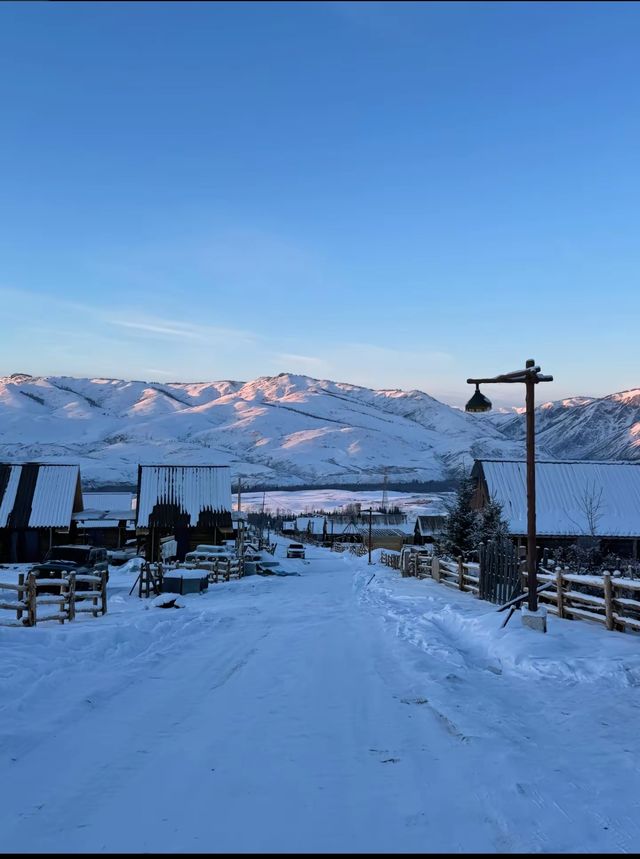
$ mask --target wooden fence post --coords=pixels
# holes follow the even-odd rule
[[[27,579],[27,592],[28,614],[28,626],[35,626],[37,622],[37,607],[36,603],[37,587],[35,581],[35,573],[29,573]]]
[[[18,584],[20,589],[18,591],[18,601],[25,602],[26,590],[24,586],[24,573],[20,573],[18,579]],[[23,613],[23,609],[17,609],[16,616],[18,621],[22,620]]]
[[[463,559],[461,555],[458,559],[458,581],[460,591],[465,591],[464,578],[464,568]]]
[[[570,599],[570,593],[569,593],[572,589],[572,583],[570,579],[566,585],[567,597],[568,595]],[[563,569],[564,569],[563,575],[570,573],[570,569],[568,565],[565,565]],[[575,619],[573,615],[569,615],[569,619]]]
[[[433,556],[431,563],[431,576],[435,581],[440,582],[440,561],[437,556]]]
[[[563,579],[562,569],[559,565],[556,571],[557,604],[559,618],[565,618],[564,606]]]
[[[604,586],[605,612],[606,626],[609,631],[614,630],[613,605],[613,589],[612,585],[611,574],[609,571],[605,571],[603,576]]]
[[[101,589],[101,610],[103,617],[107,612],[107,572],[103,570],[102,574]]]
[[[67,593],[68,603],[68,620],[71,621],[75,619],[75,603],[76,581],[76,573],[71,572],[68,577],[68,589]]]
[[[67,582],[60,585],[60,589],[59,596],[65,598],[63,602],[59,603],[59,612],[60,616],[58,619],[60,624],[64,624],[65,607],[68,603],[68,595],[69,581],[68,576],[62,576]],[[68,613],[67,618],[68,620]]]

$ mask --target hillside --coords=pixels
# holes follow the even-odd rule
[[[0,461],[22,461],[26,459],[79,462],[87,484],[134,482],[138,463],[161,462],[230,464],[234,477],[241,473],[247,484],[271,486],[369,484],[382,481],[385,469],[392,483],[447,479],[456,465],[476,457],[521,457],[524,426],[522,415],[468,415],[420,391],[379,390],[288,374],[242,382],[158,383],[97,378],[37,377],[16,374],[0,379]],[[549,457],[594,458],[638,458],[640,454],[640,390],[599,399],[577,398],[539,407],[539,453]]]
[[[84,479],[97,484],[134,481],[138,462],[225,463],[252,483],[278,486],[381,482],[385,467],[392,482],[441,480],[463,457],[517,455],[522,445],[509,439],[488,421],[480,420],[448,406],[419,391],[377,390],[301,376],[282,374],[245,383],[233,381],[164,384],[135,381],[15,375],[0,379],[0,460],[44,459],[80,462]]]
[[[560,459],[640,459],[640,388],[598,398],[578,397],[543,404],[537,410],[537,442],[554,457]],[[496,424],[504,435],[512,440],[523,440],[525,430],[524,415],[520,414]]]

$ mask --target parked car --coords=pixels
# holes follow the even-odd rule
[[[68,572],[72,572],[82,575],[100,575],[106,571],[108,582],[108,569],[107,552],[105,548],[86,545],[63,545],[50,548],[46,554],[43,562],[32,567],[30,571],[36,573],[37,578],[60,578]],[[78,582],[76,586],[78,590],[88,589],[88,583]],[[52,590],[57,590],[57,586],[52,586]]]
[[[114,566],[122,565],[131,559],[138,556],[137,540],[135,538],[125,542],[124,546],[119,549],[108,550],[107,555],[108,563]]]
[[[287,549],[286,558],[305,558],[305,548],[303,544],[297,543],[290,543]]]
[[[234,559],[236,555],[235,551],[226,546],[200,544],[192,551],[186,554],[185,559],[186,562],[210,561],[221,560]]]

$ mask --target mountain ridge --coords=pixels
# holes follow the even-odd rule
[[[469,415],[417,389],[376,389],[297,374],[283,373],[247,381],[236,380],[173,382],[17,374],[0,378],[0,461],[78,461],[87,485],[134,483],[138,463],[157,462],[192,464],[211,462],[230,465],[234,479],[241,474],[245,485],[276,486],[358,485],[381,483],[385,475],[394,485],[449,480],[459,465],[469,466],[474,457],[521,458],[524,454],[524,415],[516,412]],[[640,389],[631,389],[601,398],[575,397],[543,404],[537,408],[537,446],[539,455],[551,458],[594,459],[640,459]]]

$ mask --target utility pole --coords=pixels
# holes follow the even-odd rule
[[[371,565],[372,563],[371,557],[372,537],[372,507],[370,507],[368,511],[369,517],[369,521],[368,544],[368,564]]]
[[[385,466],[384,472],[383,489],[381,506],[382,512],[386,514],[388,511],[388,476],[387,469]]]

